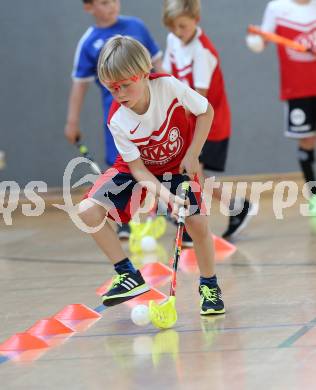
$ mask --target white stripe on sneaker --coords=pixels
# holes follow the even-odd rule
[[[133,279],[129,277],[127,280],[133,284],[135,285],[133,286],[138,286],[139,284]]]
[[[120,285],[124,287],[125,287],[128,291],[132,289],[133,285],[132,287],[128,284],[126,284],[125,282]]]
[[[131,289],[135,287],[133,283],[132,284],[129,280],[125,280],[124,283],[125,284],[127,284]]]

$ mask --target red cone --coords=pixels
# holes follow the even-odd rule
[[[47,348],[48,344],[42,340],[28,333],[18,333],[8,338],[4,343],[0,345],[0,351],[23,351],[27,350],[36,349]]]
[[[81,320],[95,318],[100,318],[101,316],[100,314],[86,306],[87,305],[79,304],[72,304],[67,306],[55,315],[54,318],[60,320]]]

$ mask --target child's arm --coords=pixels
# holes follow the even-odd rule
[[[81,134],[80,129],[80,115],[85,96],[89,86],[90,82],[80,81],[74,81],[71,89],[68,106],[67,122],[66,123],[64,132],[66,137],[70,143],[74,144],[78,138],[80,138]]]
[[[195,88],[195,89],[198,93],[204,97],[207,97],[208,91],[208,89],[200,88]]]
[[[197,116],[195,129],[193,139],[190,146],[187,151],[180,165],[180,173],[184,173],[184,169],[192,180],[199,171],[199,156],[206,140],[213,121],[214,115],[214,111],[212,105],[208,104],[206,112]]]
[[[88,31],[93,31],[90,28],[80,40],[77,46],[74,61],[72,76],[73,81],[70,93],[68,105],[67,121],[65,127],[65,135],[70,143],[75,143],[78,138],[80,138],[80,115],[87,90],[91,81],[95,80],[96,76],[96,60],[90,53],[90,44],[88,38],[89,36]]]
[[[275,11],[274,9],[275,5],[272,1],[267,6],[265,10],[261,26],[261,29],[264,31],[273,33],[275,32],[276,22],[276,16]],[[252,34],[248,34],[246,37],[246,43],[249,49],[254,52],[257,53],[261,53],[265,48],[267,43],[260,35]]]

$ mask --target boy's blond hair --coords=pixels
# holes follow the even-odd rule
[[[127,79],[136,75],[148,74],[152,68],[151,58],[147,49],[138,41],[128,36],[116,35],[107,41],[100,54],[98,61],[98,77],[101,83],[105,84],[108,82],[116,82]]]
[[[174,19],[180,16],[187,16],[199,20],[200,18],[201,7],[200,0],[164,0],[163,11],[163,22],[165,26],[169,26],[173,23]]]

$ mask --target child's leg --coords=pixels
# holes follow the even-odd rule
[[[108,212],[105,208],[89,199],[85,199],[80,203],[79,208],[80,216],[85,223],[90,227],[95,227],[101,225],[105,221],[102,227],[95,233],[91,233],[91,235],[94,239],[99,247],[102,251],[108,258],[112,264],[114,264],[126,258],[125,252],[124,252],[117,234],[113,229],[107,217]]]
[[[311,137],[305,138],[299,140],[298,156],[298,160],[305,180],[305,182],[310,182],[315,181],[315,175],[313,167],[314,161],[314,154],[316,139],[315,135]],[[310,189],[312,194],[316,196],[316,187],[311,184]]]
[[[97,231],[91,234],[102,251],[109,259],[118,275],[114,280],[109,290],[102,297],[103,305],[110,306],[126,301],[149,290],[140,272],[135,269],[123,250],[117,234],[112,228],[108,218],[114,219],[117,223],[122,221],[126,222],[130,219],[131,209],[136,211],[137,205],[131,204],[132,192],[137,193],[135,186],[135,182],[131,175],[118,173],[114,170],[110,169],[101,176],[90,191],[87,199],[83,200],[80,204],[79,209],[81,218],[90,227],[100,227]]]
[[[188,211],[190,215],[186,217],[185,226],[193,240],[194,247],[201,275],[199,290],[201,298],[200,303],[200,314],[204,315],[213,314],[221,314],[225,313],[224,304],[221,297],[221,291],[217,283],[217,279],[215,273],[215,262],[212,236],[208,224],[208,219],[206,215],[200,215],[201,193],[201,189],[199,183],[190,181],[190,189],[187,195],[190,205]],[[189,178],[182,175],[173,175],[171,182],[171,193],[179,195],[184,180],[189,181]]]
[[[314,158],[314,151],[316,139],[316,97],[307,97],[305,98],[291,99],[286,102],[286,127],[285,136],[298,140],[298,160],[306,182],[315,181],[315,176],[313,168]],[[316,195],[316,188],[311,185],[311,193]]]
[[[211,238],[211,233],[207,221],[207,217],[199,215],[194,215],[186,218],[186,228],[192,238],[197,259],[200,271],[202,277],[211,278],[215,273],[215,267],[214,254],[213,241]]]
[[[186,226],[192,238],[201,276],[199,290],[201,298],[200,303],[200,314],[205,315],[224,314],[225,310],[221,295],[221,291],[217,283],[217,278],[215,272],[215,260],[214,255],[213,242],[208,224],[207,217],[199,215],[194,215],[186,218]]]

